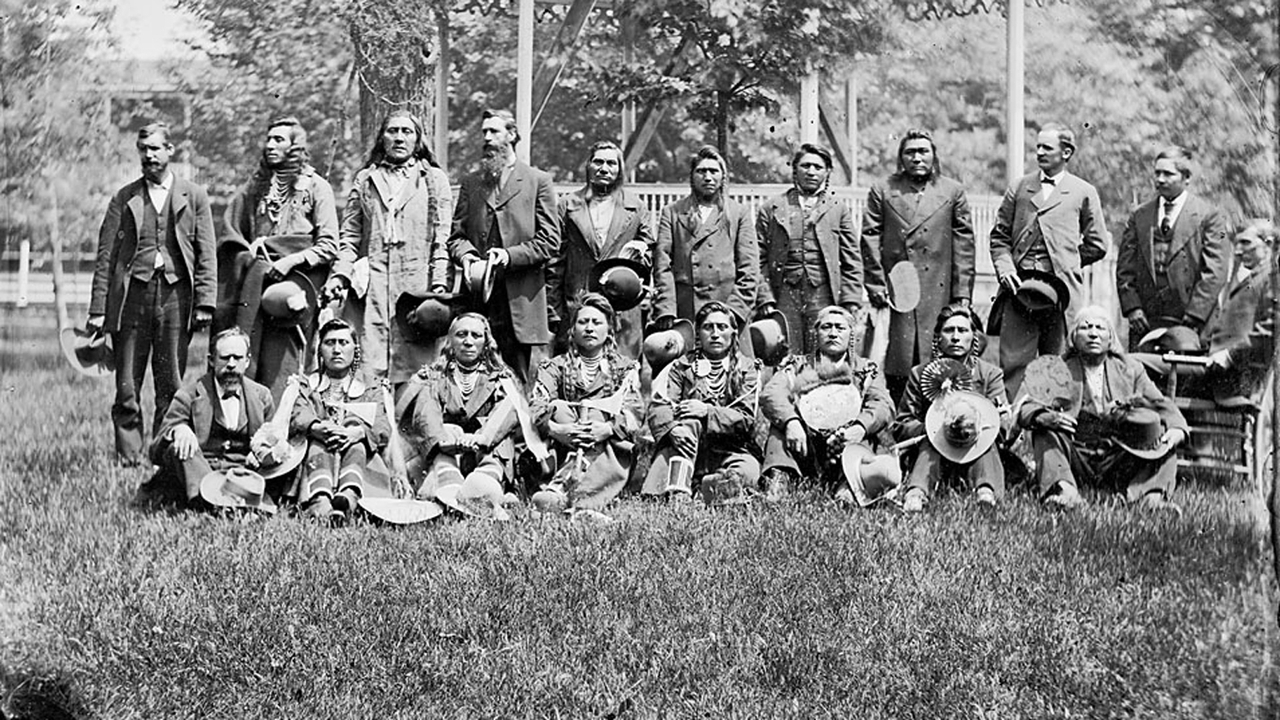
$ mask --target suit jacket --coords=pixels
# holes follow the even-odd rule
[[[154,438],[150,451],[151,460],[158,465],[164,465],[164,451],[171,443],[174,430],[183,424],[193,430],[202,449],[206,449],[215,417],[222,418],[221,405],[217,398],[213,375],[207,372],[204,376],[180,389],[175,395]],[[275,412],[274,401],[268,388],[248,378],[244,378],[242,399],[248,435],[252,436]]]
[[[654,240],[648,221],[648,210],[639,196],[624,188],[615,195],[617,203],[607,236],[598,250],[594,241],[595,233],[588,206],[592,190],[585,188],[563,198],[560,206],[561,242],[559,250],[548,266],[548,301],[554,317],[567,318],[569,304],[580,291],[587,289],[589,276],[594,265],[601,260],[630,256],[623,252],[623,246],[635,239],[645,244],[651,258]]]
[[[892,312],[885,366],[886,375],[906,376],[916,362],[927,360],[931,354],[935,321],[943,306],[955,299],[971,299],[975,280],[976,251],[970,209],[963,186],[949,178],[935,176],[926,184],[917,200],[912,181],[895,174],[870,189],[862,219],[861,246],[868,290],[887,293],[886,273],[900,262],[911,262],[918,272],[921,292],[918,307],[911,313]]]
[[[990,236],[990,248],[997,275],[1015,273],[1019,262],[1031,247],[1031,232],[1037,222],[1043,236],[1054,272],[1067,285],[1071,296],[1065,313],[1067,327],[1073,324],[1076,313],[1086,305],[1083,268],[1105,257],[1108,249],[1108,236],[1097,191],[1091,184],[1069,173],[1064,173],[1053,192],[1043,203],[1037,198],[1042,188],[1039,170],[1023,177],[1006,191]],[[992,309],[993,332],[998,330],[996,307]],[[1003,290],[997,298],[998,304],[1007,293]]]
[[[1218,294],[1226,280],[1230,250],[1225,223],[1215,209],[1202,199],[1188,195],[1173,225],[1166,263],[1167,283],[1175,292],[1182,307],[1181,314],[1202,324],[1206,322],[1216,303]],[[1153,240],[1158,224],[1158,210],[1162,199],[1158,196],[1136,208],[1129,218],[1119,244],[1116,271],[1116,283],[1123,314],[1145,308],[1150,315],[1156,292]]]
[[[145,179],[139,178],[120,189],[112,198],[100,229],[89,311],[90,315],[105,314],[103,329],[108,332],[118,331],[137,250],[138,226],[143,216],[145,202],[150,202]],[[215,310],[217,273],[214,232],[209,198],[203,188],[175,176],[170,191],[171,225],[180,250],[182,264],[178,286],[182,311],[190,327],[194,319],[194,309]]]
[[[862,301],[863,258],[856,241],[852,213],[848,205],[827,192],[819,199],[812,212],[814,227],[821,251],[827,283],[837,303],[843,305],[860,305]],[[766,201],[758,210],[755,229],[760,248],[762,281],[758,287],[757,305],[775,302],[776,296],[782,292],[783,270],[787,260],[789,243],[803,235],[805,222],[804,213],[799,203],[799,191],[793,188]]]
[[[1201,335],[1210,352],[1229,351],[1233,368],[1250,364],[1257,365],[1262,372],[1270,365],[1274,346],[1274,325],[1271,280],[1265,273],[1255,271],[1242,281],[1231,281],[1223,291],[1221,301],[1214,310]]]
[[[465,256],[484,256],[490,248],[502,247],[509,252],[510,262],[501,275],[508,297],[510,317],[516,339],[523,344],[546,344],[550,339],[545,266],[558,252],[560,244],[560,226],[556,194],[549,174],[517,161],[505,185],[491,202],[490,193],[480,173],[474,173],[463,179],[454,211],[449,251],[454,261],[460,263]],[[489,237],[495,218],[501,238]]]
[[[674,316],[691,320],[699,307],[712,300],[723,302],[737,316],[740,327],[750,316],[755,306],[760,273],[759,248],[748,208],[725,197],[721,206],[713,211],[705,224],[700,223],[696,200],[690,195],[662,209],[654,257],[655,317]]]
[[[1132,400],[1138,397],[1145,399],[1160,415],[1167,429],[1178,428],[1188,430],[1187,422],[1172,400],[1165,396],[1149,377],[1143,364],[1133,357],[1111,352],[1103,359],[1106,390],[1112,404]],[[1071,376],[1071,393],[1069,406],[1061,411],[1078,418],[1083,405],[1085,383],[1083,360],[1074,350],[1069,350],[1064,357]],[[1050,409],[1038,401],[1029,399],[1020,406],[1018,417],[1019,425],[1025,428],[1034,427],[1036,416]]]

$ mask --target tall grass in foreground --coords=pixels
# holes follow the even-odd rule
[[[110,383],[83,381],[60,371],[0,375],[0,631],[0,707],[14,717],[35,717],[57,703],[77,716],[111,718],[397,718],[476,717],[1273,718],[1276,704],[1271,580],[1254,509],[1241,494],[1203,488],[1182,488],[1183,518],[1151,517],[1103,501],[1075,516],[1051,516],[1020,496],[988,515],[961,499],[937,502],[920,518],[905,518],[886,511],[847,513],[815,497],[730,513],[626,501],[604,528],[526,518],[506,525],[450,521],[402,530],[361,525],[333,532],[282,517],[248,523],[204,515],[140,512],[126,505],[143,472],[112,466],[108,415]]]

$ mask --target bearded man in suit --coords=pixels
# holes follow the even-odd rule
[[[1040,354],[1061,354],[1066,346],[1066,328],[1073,324],[1076,315],[1086,304],[1083,268],[1105,257],[1109,242],[1097,188],[1066,170],[1076,150],[1074,133],[1062,124],[1049,123],[1038,133],[1036,144],[1037,171],[1020,178],[1004,195],[990,238],[991,253],[1000,288],[992,309],[988,333],[1000,336],[999,358],[1010,400],[1016,399],[1027,365]],[[1021,302],[1018,293],[1025,279],[1036,274],[1058,278],[1069,292],[1063,310],[1033,310]]]
[[[582,189],[563,198],[560,205],[561,245],[548,267],[548,302],[552,311],[562,322],[557,336],[561,341],[567,339],[571,305],[580,292],[587,290],[592,268],[600,261],[613,258],[625,258],[638,261],[647,266],[651,265],[653,236],[649,226],[648,210],[640,197],[624,187],[624,157],[621,147],[610,141],[600,141],[593,144],[589,152],[586,169],[587,183]],[[618,313],[614,337],[620,351],[633,359],[639,358],[642,326],[641,311],[639,307]]]
[[[498,269],[492,298],[475,310],[488,317],[497,345],[505,361],[528,387],[552,339],[547,299],[546,265],[559,251],[561,230],[555,190],[550,175],[516,159],[514,147],[520,138],[514,117],[505,110],[485,110],[482,123],[483,155],[480,169],[463,179],[455,207],[448,252],[467,277],[473,263],[484,260]]]
[[[760,274],[759,251],[754,225],[747,207],[726,197],[724,189],[728,171],[727,162],[713,146],[703,146],[690,159],[690,195],[662,209],[653,265],[655,289],[654,314],[659,328],[666,329],[678,318],[693,320],[696,310],[710,302],[723,302],[735,319],[735,327],[742,328],[755,307]]]
[[[895,399],[901,396],[913,367],[929,360],[933,352],[935,318],[951,302],[969,307],[974,289],[976,252],[970,208],[962,184],[941,174],[936,145],[930,133],[913,128],[903,135],[898,151],[898,172],[870,189],[862,218],[861,251],[865,267],[868,298],[873,307],[882,308],[888,305],[887,275],[898,263],[911,262],[918,272],[921,290],[920,303],[910,312],[891,311],[884,371],[887,386]]]
[[[1192,172],[1190,154],[1181,147],[1171,146],[1158,153],[1154,168],[1154,183],[1158,196],[1137,207],[1128,220],[1119,245],[1116,272],[1116,282],[1122,311],[1129,323],[1129,345],[1133,348],[1150,329],[1181,325],[1199,331],[1205,324],[1217,303],[1217,296],[1226,281],[1229,253],[1226,226],[1218,212],[1206,201],[1189,193],[1187,189]]]
[[[777,308],[787,319],[789,349],[798,354],[816,353],[818,344],[814,329],[819,311],[836,304],[855,316],[862,300],[863,261],[856,239],[852,213],[849,207],[829,191],[829,180],[833,165],[832,155],[823,148],[806,143],[792,157],[793,187],[763,203],[757,214],[756,231],[762,261],[758,314],[764,317]]]
[[[171,173],[168,166],[174,150],[166,124],[152,123],[139,130],[137,141],[143,176],[120,189],[111,200],[100,230],[87,324],[90,331],[102,331],[111,335],[116,373],[116,395],[112,410],[117,458],[127,466],[141,465],[144,459],[143,422],[139,392],[150,359],[156,398],[153,429],[158,426],[183,377],[192,331],[211,323],[216,299],[216,268],[214,232],[209,200],[203,189]]]

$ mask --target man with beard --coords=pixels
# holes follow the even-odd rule
[[[1203,327],[1217,303],[1217,296],[1227,279],[1229,248],[1226,226],[1218,213],[1208,202],[1186,192],[1191,175],[1191,158],[1184,148],[1173,146],[1160,151],[1154,164],[1154,181],[1157,197],[1139,206],[1131,215],[1125,227],[1118,250],[1116,281],[1122,311],[1129,323],[1131,349],[1151,329],[1180,325],[1199,331]]]
[[[709,302],[722,302],[734,316],[738,329],[743,326],[755,306],[760,271],[759,248],[748,208],[726,197],[724,191],[728,170],[726,161],[714,147],[704,145],[690,159],[690,195],[662,209],[653,265],[655,287],[654,314],[659,328],[666,329],[677,318],[692,319],[696,310]]]
[[[818,312],[814,324],[816,350],[812,353],[790,355],[779,367],[760,395],[761,412],[770,424],[770,433],[765,450],[764,471],[768,494],[776,499],[802,476],[816,479],[825,490],[836,492],[837,499],[851,504],[854,500],[852,492],[841,476],[840,457],[846,445],[864,443],[891,423],[894,409],[883,380],[873,364],[851,352],[854,315],[840,306],[828,306]],[[836,384],[853,386],[861,396],[861,409],[849,423],[832,431],[821,431],[808,426],[798,410],[798,401],[808,392],[823,392],[822,387]]]
[[[245,377],[250,347],[249,337],[238,328],[230,328],[217,334],[210,342],[209,371],[203,377],[177,391],[151,446],[151,459],[161,470],[140,490],[140,495],[191,503],[200,496],[200,485],[205,476],[216,470],[223,471],[233,467],[254,469],[259,464],[250,449],[251,436],[274,414],[274,401],[267,388]]]
[[[990,238],[991,254],[1000,286],[989,320],[990,334],[1000,336],[999,357],[1010,401],[1017,399],[1027,365],[1040,354],[1061,354],[1066,344],[1065,328],[1073,324],[1076,315],[1086,302],[1083,268],[1103,258],[1107,254],[1108,237],[1099,196],[1093,185],[1067,172],[1067,164],[1076,152],[1074,132],[1062,125],[1050,122],[1037,135],[1036,154],[1039,170],[1023,177],[1005,192]],[[1065,312],[1055,308],[1036,309],[1018,293],[1026,280],[1054,278],[1066,288],[1069,298],[1052,298],[1052,304],[1065,305]]]
[[[476,309],[489,318],[500,354],[527,387],[552,338],[547,300],[546,264],[559,252],[560,226],[556,195],[550,175],[517,160],[514,149],[520,139],[514,117],[507,111],[485,110],[482,121],[483,153],[480,170],[463,179],[454,213],[448,252],[461,267],[465,277],[471,277],[471,264],[485,260],[497,269],[493,295]]]
[[[352,285],[358,263],[368,264],[367,283],[354,291],[347,307],[354,326],[358,328],[362,351],[373,376],[388,378],[393,385],[400,388],[422,367],[439,356],[434,342],[415,343],[406,338],[392,314],[401,293],[442,295],[449,289],[452,280],[448,253],[449,219],[452,197],[447,175],[437,165],[420,121],[408,111],[398,110],[386,116],[364,168],[357,173],[342,215],[340,252],[325,294],[345,298]]]
[[[303,370],[312,360],[307,351],[318,313],[306,314],[303,326],[269,321],[259,304],[265,288],[292,275],[299,283],[322,287],[330,265],[338,255],[338,227],[335,201],[331,186],[310,166],[306,132],[295,117],[280,117],[268,125],[258,169],[251,180],[233,197],[224,216],[225,234],[219,243],[221,301],[219,328],[234,324],[250,335],[252,347],[247,375],[270,388],[278,401],[289,376]]]
[[[969,305],[974,288],[976,251],[970,210],[964,188],[955,180],[942,176],[935,144],[929,132],[913,129],[904,134],[898,149],[898,172],[870,188],[864,213],[861,240],[869,302],[878,309],[888,306],[888,274],[898,263],[911,262],[917,271],[922,291],[919,304],[912,312],[891,311],[884,371],[892,397],[900,397],[912,367],[928,359],[933,349],[933,322],[943,307],[952,302]]]
[[[174,175],[167,167],[174,149],[166,124],[152,123],[139,130],[137,142],[143,177],[124,186],[111,200],[100,230],[87,325],[90,331],[110,333],[116,371],[116,395],[112,410],[117,458],[126,465],[141,465],[144,451],[140,391],[150,358],[156,398],[153,429],[157,428],[182,380],[192,331],[211,322],[216,296],[215,240],[209,200],[203,189]]]
[[[563,198],[560,208],[562,234],[560,251],[548,266],[549,303],[553,313],[562,319],[563,326],[556,336],[563,341],[568,337],[569,307],[580,293],[588,289],[588,281],[595,263],[612,258],[626,258],[650,265],[653,239],[647,219],[648,212],[643,200],[623,187],[623,151],[612,141],[598,141],[591,147],[586,168],[587,182],[584,188]],[[622,353],[634,359],[639,357],[641,337],[641,312],[639,307],[618,313],[615,339]]]
[[[814,145],[804,143],[792,158],[793,188],[763,203],[757,215],[756,230],[762,259],[758,314],[764,317],[777,309],[786,317],[789,334],[788,345],[794,352],[813,353],[818,346],[812,330],[819,310],[837,303],[855,315],[862,299],[863,262],[855,235],[852,213],[848,205],[831,195],[828,186],[833,163],[830,152]]]

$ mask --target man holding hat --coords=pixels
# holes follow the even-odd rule
[[[358,331],[369,374],[388,379],[399,390],[419,369],[437,358],[438,339],[444,336],[450,319],[452,275],[448,254],[452,195],[447,175],[437,166],[421,121],[407,110],[395,110],[384,118],[365,165],[356,175],[342,215],[340,252],[328,288],[330,295],[347,298],[346,315]]]
[[[614,274],[627,273],[642,285],[649,285],[653,239],[648,220],[648,210],[640,197],[624,187],[623,151],[612,141],[598,141],[591,146],[586,166],[587,182],[583,188],[560,199],[561,242],[559,250],[547,265],[548,304],[553,314],[561,319],[556,342],[565,347],[571,329],[570,308],[580,293],[611,282]],[[620,352],[636,360],[639,356],[642,333],[642,319],[638,301],[629,308],[618,307],[617,297],[610,297],[618,313],[615,339]],[[605,268],[598,265],[603,261],[614,261]]]
[[[850,207],[829,191],[829,180],[833,165],[832,156],[826,149],[806,143],[792,157],[792,188],[762,204],[756,217],[756,235],[760,245],[761,267],[757,315],[764,317],[779,309],[785,319],[789,337],[783,339],[791,350],[798,353],[815,353],[818,343],[812,332],[817,315],[823,308],[837,304],[854,313],[861,304],[863,264]]]
[[[851,502],[854,498],[842,474],[841,459],[847,446],[868,443],[893,418],[893,406],[881,376],[874,365],[851,351],[854,317],[848,310],[835,305],[819,310],[814,325],[817,348],[813,353],[792,355],[781,364],[761,393],[761,411],[770,424],[770,434],[766,444],[764,465],[767,490],[770,497],[780,497],[803,475],[813,478],[843,501]]]
[[[1072,331],[1072,347],[1064,355],[1067,378],[1062,378],[1065,398],[1037,397],[1030,382],[1027,399],[1018,410],[1018,424],[1031,432],[1039,495],[1046,506],[1070,510],[1086,504],[1079,492],[1080,483],[1095,483],[1122,491],[1129,502],[1153,509],[1178,509],[1168,498],[1176,483],[1176,446],[1188,437],[1188,424],[1174,403],[1160,392],[1138,361],[1121,353],[1115,346],[1115,336],[1108,312],[1093,305],[1078,312]]]
[[[1040,169],[1019,179],[1004,195],[990,239],[991,253],[1000,287],[989,321],[990,334],[1000,336],[999,355],[1010,401],[1017,397],[1027,365],[1040,354],[1060,354],[1066,346],[1065,332],[1086,302],[1083,268],[1102,259],[1107,254],[1108,236],[1097,190],[1090,184],[1068,172],[1066,167],[1076,150],[1074,133],[1063,124],[1047,123],[1036,137],[1036,158]],[[1023,285],[1034,279],[1035,283],[1024,289]]]
[[[449,253],[467,277],[473,277],[476,265],[496,272],[492,297],[483,299],[473,308],[489,318],[499,351],[520,382],[528,388],[552,339],[547,293],[546,266],[559,252],[561,227],[556,194],[550,175],[517,159],[514,148],[520,138],[514,116],[504,110],[485,110],[482,122],[483,156],[480,170],[462,179],[449,238]]]
[[[215,238],[209,200],[204,190],[170,172],[168,165],[174,150],[166,124],[152,123],[138,130],[137,145],[143,176],[120,189],[111,200],[100,229],[86,329],[93,333],[110,335],[116,376],[116,395],[111,409],[117,457],[124,465],[140,465],[144,457],[141,387],[150,360],[156,395],[153,429],[157,429],[183,377],[192,331],[211,323],[216,297]]]
[[[252,348],[246,375],[270,388],[277,403],[281,397],[288,377],[309,367],[312,361],[307,352],[319,314],[319,291],[327,278],[329,266],[338,255],[338,226],[334,196],[329,183],[310,166],[306,131],[295,117],[273,118],[266,131],[259,166],[252,178],[233,197],[224,216],[225,236],[219,241],[220,304],[217,328],[238,326],[251,336]]]
[[[997,439],[1010,427],[1012,420],[1006,397],[1002,373],[999,368],[981,359],[978,352],[981,322],[965,303],[943,306],[934,326],[932,360],[912,368],[893,428],[895,440],[901,443],[920,438],[903,501],[904,512],[920,512],[940,482],[959,480],[967,490],[974,492],[980,504],[992,506],[1003,496],[1005,488],[1004,470],[996,446]]]
[[[210,477],[215,471],[224,474],[232,468],[254,470],[259,464],[250,447],[250,441],[262,424],[274,414],[274,401],[268,389],[245,376],[250,346],[249,335],[234,327],[217,334],[210,342],[209,371],[197,381],[184,387],[174,396],[150,450],[151,459],[161,470],[140,489],[139,495],[194,503],[217,477]]]
[[[1122,311],[1129,323],[1129,347],[1134,349],[1149,330],[1173,326],[1185,326],[1196,332],[1204,326],[1217,303],[1217,296],[1227,278],[1229,251],[1226,226],[1218,213],[1209,203],[1187,191],[1192,172],[1190,153],[1181,147],[1171,146],[1157,154],[1154,167],[1154,181],[1157,197],[1137,207],[1126,224],[1118,249],[1116,283]]]

